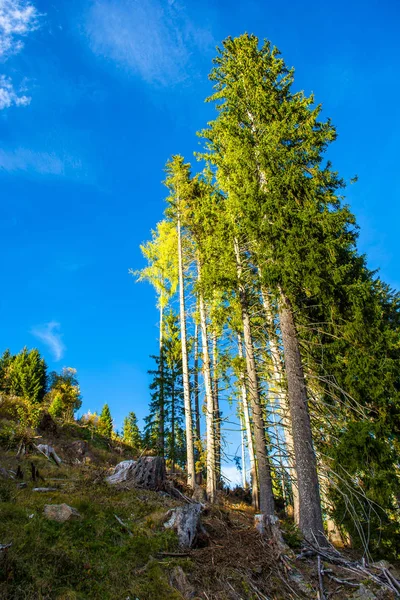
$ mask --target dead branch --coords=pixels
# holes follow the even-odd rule
[[[318,576],[320,592],[319,594],[320,598],[320,600],[326,600],[326,597],[324,589],[323,580],[323,572],[320,555],[318,553],[317,560],[317,564]]]
[[[129,527],[116,515],[114,513],[114,516],[120,525],[126,530],[129,535],[129,536],[133,537],[133,534]]]

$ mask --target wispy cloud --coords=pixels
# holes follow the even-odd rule
[[[4,62],[12,55],[21,51],[24,45],[23,38],[29,33],[37,29],[39,15],[34,5],[28,0],[0,0],[0,60]],[[13,105],[18,106],[25,106],[30,103],[30,98],[25,95],[21,95],[16,91],[10,78],[0,75],[0,110],[7,108]]]
[[[21,38],[38,27],[38,13],[34,5],[25,0],[0,0],[0,58],[20,51],[23,46],[23,42]]]
[[[33,335],[47,345],[53,355],[55,360],[58,361],[63,357],[66,348],[62,340],[62,335],[60,332],[60,323],[53,321],[42,325],[31,328],[31,334]]]
[[[25,148],[18,148],[14,150],[6,150],[0,149],[0,169],[10,173],[21,172],[28,172],[46,175],[64,176],[69,178],[84,175],[82,162],[70,155],[59,155],[55,153],[42,152],[38,152]]]
[[[86,23],[86,31],[92,51],[96,54],[114,61],[120,66],[139,75],[147,82],[165,86],[178,83],[189,77],[191,55],[195,50],[210,45],[213,41],[211,33],[205,28],[193,25],[185,8],[174,0],[163,1],[159,0],[122,0],[118,2],[111,0],[94,0],[89,11]]]
[[[13,105],[20,106],[27,106],[30,102],[31,98],[25,95],[19,95],[17,91],[16,91],[10,78],[8,78],[4,75],[0,75],[0,110],[7,108]]]

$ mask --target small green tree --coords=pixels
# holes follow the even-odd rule
[[[123,428],[122,435],[123,441],[129,444],[138,450],[142,447],[142,438],[140,430],[137,424],[137,418],[134,412],[130,412],[127,417],[125,417],[123,424]]]
[[[8,393],[25,399],[34,404],[42,402],[46,393],[47,385],[47,365],[37,349],[29,350],[25,347],[20,353],[12,357],[8,351],[2,356],[2,369],[4,373],[4,382]]]
[[[105,404],[102,409],[99,420],[98,427],[98,432],[102,435],[111,438],[113,427],[113,423],[111,413],[108,404]]]

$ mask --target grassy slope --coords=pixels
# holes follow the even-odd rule
[[[175,502],[155,493],[140,491],[117,491],[101,481],[101,473],[97,467],[53,466],[44,457],[38,456],[33,460],[45,478],[45,483],[28,483],[27,489],[17,489],[15,481],[0,482],[0,543],[12,542],[12,546],[0,564],[0,598],[19,599],[114,599],[138,598],[142,600],[160,598],[180,598],[170,587],[162,562],[156,560],[157,552],[176,549],[175,534],[158,526],[160,515],[168,511]],[[81,519],[63,523],[46,520],[43,513],[44,504],[59,504],[64,502],[74,507],[83,515]],[[31,491],[34,485],[58,487],[57,492],[41,493]],[[0,461],[3,466],[15,466],[15,458],[2,454]],[[113,515],[120,517],[132,529],[133,536],[129,536]],[[30,460],[21,465],[24,471],[29,471]]]
[[[88,430],[77,425],[69,425],[61,429],[55,437],[46,436],[40,441],[52,443],[64,461],[61,467],[56,466],[42,455],[33,453],[18,461],[15,449],[0,449],[0,466],[16,471],[18,463],[25,474],[26,488],[19,488],[16,480],[0,480],[0,544],[13,543],[9,551],[0,554],[0,600],[56,600],[175,600],[184,598],[216,600],[257,600],[264,598],[278,600],[317,598],[318,582],[315,560],[282,562],[269,542],[258,535],[253,526],[253,511],[248,505],[221,495],[219,504],[205,511],[202,520],[207,532],[202,546],[193,550],[188,558],[176,558],[159,553],[178,551],[176,535],[162,526],[166,513],[179,503],[166,495],[142,490],[117,490],[104,482],[109,466],[133,455],[131,448],[113,444],[100,436],[92,437]],[[59,504],[64,502],[77,509],[82,518],[61,524],[45,519],[43,509],[45,504]],[[89,442],[89,462],[77,465],[70,451],[72,442],[83,439]],[[337,600],[349,598],[350,590],[325,579],[326,590]],[[188,593],[184,596],[177,591],[173,575],[181,566],[187,575],[184,583]],[[46,481],[34,483],[29,481],[32,461]],[[287,541],[295,545],[297,537],[289,522],[283,522]],[[56,487],[56,491],[44,493],[31,491],[34,486]],[[292,575],[301,570],[302,587],[297,586]],[[115,514],[127,525],[133,536],[116,520]],[[341,578],[347,574],[339,571],[335,574]],[[386,594],[380,598],[393,598]]]

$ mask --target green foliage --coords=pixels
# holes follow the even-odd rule
[[[40,355],[37,349],[29,350],[25,347],[19,354],[12,356],[8,349],[4,352],[0,360],[0,391],[10,395],[21,397],[33,404],[41,403],[45,396],[47,385],[47,367],[45,361]]]
[[[162,402],[164,424],[165,446],[165,456],[173,463],[184,464],[185,458],[185,439],[183,431],[183,419],[184,415],[183,402],[182,364],[180,334],[177,316],[171,311],[166,314],[163,335],[162,362],[159,357],[153,357],[157,365],[157,369],[149,372],[154,376],[150,385],[151,395],[151,401],[149,407],[149,414],[145,421],[145,447],[158,451],[161,407]]]
[[[59,393],[55,395],[54,396],[48,410],[49,414],[54,418],[61,418],[63,415],[63,410],[64,406],[62,397],[60,393]]]
[[[49,407],[49,412],[53,417],[61,419],[65,421],[73,421],[74,412],[79,409],[82,403],[78,381],[76,375],[76,369],[69,367],[65,367],[62,371],[60,375],[53,371],[50,376],[50,390],[46,397]]]
[[[98,432],[102,435],[107,436],[105,437],[111,438],[113,429],[113,423],[111,413],[108,404],[105,404],[102,409],[99,419],[98,424]]]
[[[152,240],[140,246],[143,255],[147,261],[147,266],[140,271],[131,271],[129,272],[138,277],[138,281],[147,281],[153,285],[156,291],[160,308],[164,309],[167,305],[171,297],[175,294],[178,283],[177,232],[173,223],[165,220],[157,224],[157,230],[152,232]]]
[[[211,78],[215,84],[215,93],[209,100],[216,103],[218,116],[201,135],[207,140],[204,157],[214,165],[216,181],[224,196],[225,229],[240,240],[247,272],[246,283],[251,304],[259,287],[250,275],[260,269],[263,286],[270,292],[272,304],[283,296],[289,299],[294,309],[304,363],[307,367],[309,396],[319,402],[312,416],[316,444],[326,461],[329,475],[335,483],[330,491],[336,510],[336,519],[352,527],[353,537],[374,549],[380,538],[393,534],[399,522],[392,518],[395,498],[399,496],[398,459],[399,438],[399,299],[366,269],[364,257],[358,255],[356,247],[357,230],[354,216],[342,202],[338,192],[344,185],[329,163],[324,163],[324,152],[337,135],[330,121],[320,121],[321,106],[314,106],[314,98],[292,90],[295,72],[288,69],[276,48],[266,41],[261,45],[255,36],[245,34],[236,38],[227,38],[218,52]],[[354,526],[354,521],[362,521],[361,529]],[[371,505],[383,507],[371,513]]]
[[[142,446],[142,437],[139,428],[137,424],[137,420],[136,416],[134,412],[130,412],[127,417],[124,418],[122,437],[124,442],[133,446],[136,450],[140,450]]]

